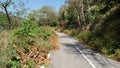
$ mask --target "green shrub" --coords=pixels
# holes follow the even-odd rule
[[[49,53],[52,48],[51,47],[49,43],[49,39],[50,37],[53,33],[53,32],[50,27],[41,26],[40,28],[33,22],[28,20],[26,21],[24,21],[21,26],[13,30],[11,36],[12,41],[12,45],[16,46],[15,47],[14,49],[15,49],[12,54],[15,59],[13,60],[11,60],[11,66],[15,68],[15,67],[20,68],[20,67],[24,68],[22,67],[27,68],[35,68],[34,65],[36,65],[42,62],[44,62],[44,65],[46,60],[47,60],[46,55],[47,54]],[[34,56],[32,55],[36,56],[35,58],[31,58],[31,56]],[[21,59],[19,60],[19,59],[16,58],[18,57],[19,55]],[[42,57],[44,58],[37,57],[39,56],[38,55]],[[22,59],[25,59],[26,61],[21,60]],[[29,61],[32,60],[33,60],[33,62]],[[43,58],[46,59],[44,61]],[[35,63],[38,62],[39,59],[39,63]]]
[[[116,57],[114,56],[115,54],[117,49],[119,49],[120,48],[119,44],[120,46],[119,40],[116,40],[115,37],[113,38],[111,33],[104,33],[100,34],[100,31],[95,32],[93,34],[93,31],[91,35],[90,35],[88,43],[90,47],[91,47],[95,50],[103,53],[107,56],[110,57]]]
[[[53,33],[52,29],[49,27],[43,26],[39,28],[39,37],[40,37],[47,41],[49,38]]]
[[[87,10],[88,12],[88,18],[90,22],[94,23],[97,16],[99,15],[100,7],[95,5],[96,6],[92,6]]]
[[[116,49],[115,52],[114,56],[119,62],[120,60],[120,49]]]
[[[19,41],[17,40],[22,40],[24,42],[31,42],[29,41],[30,39],[31,38],[37,38],[37,37],[41,38],[45,40],[48,40],[49,38],[52,34],[53,33],[49,27],[41,27],[39,28],[34,22],[27,20],[29,21],[24,21],[20,27],[16,28],[13,32],[12,37],[15,42],[15,40]]]
[[[24,65],[23,68],[36,68],[36,65],[34,61],[33,60],[29,60],[27,63],[27,65]]]
[[[72,31],[67,29],[66,28],[63,32],[70,35],[72,34]]]
[[[28,20],[29,21],[24,21],[21,26],[17,28],[14,30],[12,35],[14,36],[12,36],[13,40],[19,39],[23,41],[29,40],[28,39],[28,37],[33,37],[34,38],[38,36],[39,30],[37,26],[37,25],[32,22]]]
[[[82,31],[77,37],[78,39],[84,41],[84,42],[88,42],[88,40],[90,35],[90,31]]]
[[[72,29],[72,34],[73,36],[77,36],[80,32],[80,31],[76,29]]]
[[[98,38],[94,38],[88,42],[89,46],[93,48],[95,50],[99,52],[101,52],[101,49],[104,48],[105,43],[103,42],[105,42],[104,39]]]

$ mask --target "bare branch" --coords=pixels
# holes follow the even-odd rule
[[[5,6],[8,6],[12,0],[7,0],[5,4]]]
[[[10,3],[12,0],[7,0],[7,1],[3,3],[0,1],[0,5],[3,7],[7,7]]]
[[[0,0],[0,5],[3,7],[5,7],[4,2],[3,4]]]
[[[0,3],[1,4],[2,4],[1,0]]]

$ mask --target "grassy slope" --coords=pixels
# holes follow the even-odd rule
[[[12,50],[9,44],[10,42],[9,43],[10,39],[10,36],[9,38],[10,31],[2,31],[4,32],[0,33],[0,68],[6,68],[6,65],[4,64],[8,64],[11,57],[11,52],[9,51],[13,51]]]
[[[14,43],[12,40],[11,33],[14,32],[13,30],[11,31],[2,31],[0,34],[0,59],[1,59],[0,62],[0,68],[6,68],[6,64],[9,68],[9,66],[16,67],[14,66],[19,67],[21,63],[22,67],[23,68],[37,68],[37,66],[42,65],[50,64],[49,63],[49,59],[47,59],[47,54],[52,50],[50,49],[54,50],[58,49],[57,43],[58,41],[58,39],[57,34],[56,36],[53,32],[50,37],[47,37],[47,34],[44,34],[45,37],[44,37],[41,35],[43,38],[47,38],[47,40],[43,40],[42,38],[30,38],[29,41],[34,41],[34,44],[24,43],[23,45],[23,41],[19,40],[15,40],[20,42],[19,43],[19,44]],[[40,35],[42,33],[49,33],[51,31],[50,28],[51,27],[42,27],[40,29],[42,28]],[[20,64],[19,62],[20,59]],[[50,31],[47,31],[48,30]],[[35,57],[32,57],[33,56]]]

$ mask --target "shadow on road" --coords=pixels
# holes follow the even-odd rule
[[[108,58],[103,55],[100,54],[94,51],[93,51],[82,44],[81,44],[76,40],[75,39],[75,38],[62,33],[57,32],[57,33],[60,38],[60,42],[62,48],[63,47],[64,52],[75,55],[77,57],[78,57],[82,55],[81,52],[76,49],[77,48],[82,51],[87,58],[98,68],[120,68],[120,63],[119,63]]]
[[[91,61],[92,59],[94,63],[96,63],[105,68],[111,68],[111,65],[109,64],[111,64],[106,57],[104,57],[97,53],[93,51],[82,45],[78,42],[74,42],[74,44],[68,43],[59,43],[63,45],[61,46],[65,46],[65,49],[64,50],[66,53],[73,54],[77,57],[78,57],[82,54],[75,48],[75,46],[78,47],[82,52],[83,50],[83,52]],[[61,36],[64,38],[72,38],[67,36],[68,37],[65,36]]]

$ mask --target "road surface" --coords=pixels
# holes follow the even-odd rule
[[[56,51],[52,52],[51,53],[50,57],[51,61],[51,64],[46,68],[120,68],[120,63],[112,60],[101,55],[100,54],[93,51],[87,48],[81,44],[76,40],[72,37],[65,34],[56,32],[56,33],[59,37],[59,39],[60,49]]]

